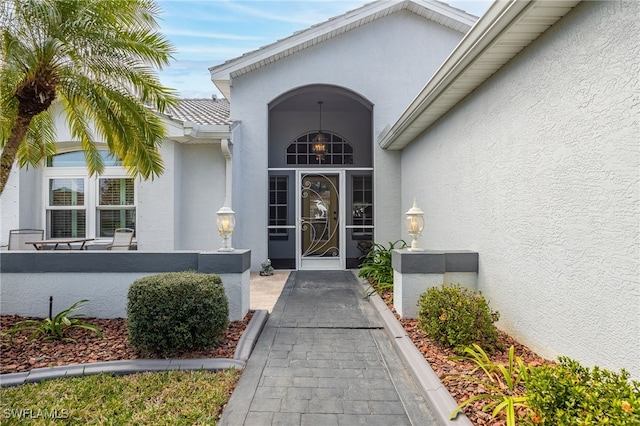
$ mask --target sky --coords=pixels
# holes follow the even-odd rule
[[[214,95],[221,96],[211,81],[208,68],[222,63],[291,35],[296,32],[369,3],[372,0],[291,0],[287,1],[275,0],[157,0],[163,11],[159,17],[160,30],[173,44],[176,49],[173,62],[159,73],[162,84],[177,90],[181,98],[205,98]],[[480,17],[491,4],[493,0],[448,0],[448,4]]]

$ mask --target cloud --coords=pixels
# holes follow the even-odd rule
[[[347,11],[360,7],[365,3],[361,1],[331,0],[327,1],[315,1],[302,0],[298,1],[280,1],[276,2],[260,1],[225,1],[221,2],[227,10],[240,14],[246,18],[248,16],[268,21],[300,25],[302,27],[310,26],[318,23],[337,15],[343,14]]]
[[[163,27],[161,31],[164,34],[168,36],[174,36],[189,37],[201,39],[204,38],[240,41],[253,41],[262,39],[263,37],[247,35],[241,35],[229,33],[220,33],[203,31],[199,31],[180,29],[174,29],[167,27]]]

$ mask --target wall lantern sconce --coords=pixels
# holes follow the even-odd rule
[[[424,227],[424,213],[421,209],[417,207],[416,200],[414,197],[414,202],[412,207],[406,212],[406,216],[405,225],[407,230],[409,234],[412,238],[412,242],[410,248],[408,248],[408,251],[424,251],[418,244],[418,237],[422,234]]]
[[[229,240],[232,234],[235,227],[235,215],[234,211],[229,208],[225,200],[223,207],[219,209],[216,213],[216,222],[217,228],[220,234],[223,239],[223,246],[217,251],[226,252],[230,252],[235,250],[229,245]]]
[[[322,107],[323,101],[318,101],[319,107],[319,129],[317,134],[312,141],[312,150],[315,155],[316,153],[316,158],[320,164],[324,160],[326,152],[326,144],[327,140],[321,129],[322,127]]]

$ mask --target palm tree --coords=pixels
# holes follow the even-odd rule
[[[0,4],[0,146],[0,195],[4,189],[16,158],[20,167],[40,165],[44,158],[55,153],[55,134],[50,107],[55,100],[64,110],[72,137],[81,142],[90,174],[101,173],[103,164],[95,142],[105,142],[110,152],[118,158],[134,177],[151,178],[162,173],[163,165],[157,148],[164,138],[165,130],[161,120],[152,110],[161,112],[178,101],[175,92],[161,85],[155,71],[169,64],[174,48],[157,30],[156,18],[161,10],[152,0],[3,0]]]

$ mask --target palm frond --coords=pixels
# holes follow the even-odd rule
[[[18,163],[20,167],[39,167],[46,158],[56,154],[56,150],[55,135],[55,131],[52,114],[48,110],[41,113],[33,118],[26,135],[24,141],[20,146],[18,152]]]
[[[18,156],[20,166],[35,165],[52,152],[56,137],[45,124],[48,117],[36,118],[39,111],[18,107],[23,102],[41,103],[40,110],[47,109],[56,98],[62,101],[65,111],[71,115],[68,121],[72,136],[81,143],[91,174],[100,173],[103,165],[95,144],[105,142],[111,153],[116,155],[133,176],[152,178],[163,172],[163,166],[158,149],[165,135],[163,123],[145,104],[160,112],[178,103],[177,92],[160,84],[156,71],[169,64],[175,51],[171,43],[158,31],[157,18],[160,9],[153,0],[110,0],[107,7],[104,2],[80,0],[5,0],[0,10],[0,146],[5,146],[17,122],[22,123],[20,129],[29,128],[13,137],[13,154]],[[24,145],[15,150],[15,140]],[[7,182],[3,175],[0,188]]]

